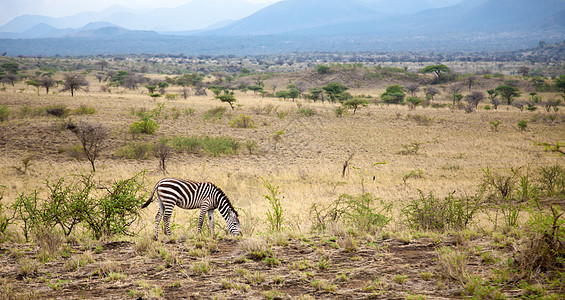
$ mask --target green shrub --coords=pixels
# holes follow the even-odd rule
[[[521,120],[517,123],[517,127],[521,130],[519,131],[525,131],[527,127],[527,123],[529,123],[525,120]]]
[[[226,155],[233,155],[237,154],[237,152],[240,146],[238,142],[234,139],[230,137],[210,137],[206,136],[202,138],[202,144],[203,150],[209,154],[213,155],[215,157],[221,155],[221,154]]]
[[[266,212],[267,218],[267,224],[270,231],[275,232],[279,232],[283,230],[284,214],[283,216],[285,210],[283,209],[279,198],[280,194],[279,190],[279,186],[274,186],[268,181],[264,180],[263,183],[264,187],[268,190],[268,194],[264,195],[264,196],[269,202],[271,209]]]
[[[230,127],[237,128],[255,128],[255,125],[253,119],[249,116],[244,114],[240,114],[242,115],[237,116],[229,122]]]
[[[312,109],[304,108],[300,108],[298,109],[297,110],[297,114],[302,116],[309,117],[313,116],[315,113]]]
[[[53,234],[54,227],[59,226],[65,235],[70,235],[74,229],[81,227],[90,231],[95,238],[99,239],[103,236],[110,236],[118,234],[130,234],[129,227],[140,217],[139,208],[144,200],[145,196],[140,194],[143,187],[144,173],[139,173],[129,179],[117,181],[112,187],[105,189],[105,194],[99,195],[92,177],[88,176],[75,176],[75,180],[68,182],[63,177],[53,184],[48,181],[47,186],[49,191],[46,199],[41,199],[37,190],[28,195],[22,193],[16,200],[12,206],[16,218],[20,223],[27,241],[29,241],[30,233],[35,232],[37,236],[44,236],[48,234]]]
[[[370,193],[356,195],[342,194],[336,201],[332,202],[329,206],[321,207],[317,204],[313,204],[310,211],[313,216],[314,222],[313,229],[323,231],[327,229],[327,224],[339,222],[343,222],[351,228],[355,229],[361,232],[366,232],[373,233],[381,229],[389,223],[391,219],[391,214],[392,204],[385,204],[381,201],[380,206],[376,206],[377,199]]]
[[[73,110],[73,114],[78,115],[92,115],[96,113],[96,111],[94,108],[85,106],[86,105],[82,105],[78,108]]]
[[[452,192],[443,199],[435,197],[431,192],[427,197],[422,191],[419,191],[419,199],[411,201],[406,207],[401,210],[406,219],[408,226],[414,229],[435,230],[441,231],[450,230],[458,230],[466,228],[473,219],[475,215],[482,205],[482,201],[479,196],[473,197],[466,196],[461,198],[455,198]]]
[[[51,115],[52,115],[59,118],[63,118],[67,117],[70,113],[70,110],[63,105],[54,105],[56,106],[51,106],[45,107],[45,110],[46,114]]]
[[[147,118],[143,118],[141,121],[135,122],[130,126],[130,133],[135,134],[154,134],[157,130],[159,128],[159,124],[154,120],[148,117]]]
[[[174,149],[179,152],[185,152],[189,153],[196,154],[201,152],[202,148],[201,138],[194,136],[190,136],[192,137],[173,137],[171,140],[171,144]]]
[[[0,105],[0,122],[2,122],[7,121],[11,113],[11,111],[8,107],[4,105]]]
[[[334,112],[336,116],[336,117],[340,118],[338,117],[343,117],[343,115],[348,111],[342,106],[335,108]]]
[[[556,196],[561,198],[565,198],[565,170],[562,166],[558,165],[553,165],[555,166],[540,167],[538,171],[539,177],[539,189],[544,193],[546,197],[552,197]]]
[[[224,107],[218,107],[207,111],[204,115],[204,120],[206,121],[210,119],[218,120],[222,119],[227,109]]]
[[[565,266],[565,221],[560,207],[556,205],[551,207],[549,211],[546,210],[538,211],[532,214],[526,225],[527,236],[521,250],[518,251],[515,261],[515,267],[520,271],[520,275],[527,278],[530,278],[539,271],[546,272],[556,271],[561,272]]]
[[[144,160],[148,159],[153,156],[155,145],[152,143],[139,142],[141,143],[128,143],[116,151],[116,156],[127,159],[131,159]]]
[[[8,225],[10,225],[13,221],[13,216],[11,217],[6,214],[6,209],[2,203],[0,202],[0,235],[5,233],[7,229]],[[0,200],[3,198],[3,194],[4,190],[7,187],[0,185]]]
[[[104,195],[93,201],[85,212],[86,214],[84,218],[88,228],[97,240],[104,236],[123,235],[132,235],[128,228],[140,218],[140,208],[146,199],[146,195],[142,191],[144,187],[145,173],[143,172],[137,174],[130,178],[116,181],[107,191]]]
[[[203,152],[214,156],[225,155],[236,155],[241,145],[234,139],[230,137],[210,137],[205,135],[201,137],[192,136],[190,137],[175,137],[171,139],[171,146],[177,151],[182,152],[186,152],[194,154],[198,154]]]

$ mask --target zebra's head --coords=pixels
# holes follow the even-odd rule
[[[233,210],[229,213],[229,215],[227,219],[227,229],[231,234],[236,235],[240,235],[241,231],[240,222],[238,218],[238,214]]]

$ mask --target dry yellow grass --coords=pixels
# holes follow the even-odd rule
[[[12,112],[11,120],[0,124],[0,184],[7,187],[3,201],[13,201],[20,193],[43,187],[45,179],[91,172],[88,161],[76,161],[59,150],[78,144],[70,131],[58,129],[62,121],[53,117],[18,117],[21,108],[63,104],[72,109],[84,105],[97,109],[95,115],[71,115],[73,121],[98,122],[111,130],[109,142],[97,162],[96,179],[102,186],[120,178],[127,178],[143,170],[148,170],[146,188],[149,192],[161,177],[170,176],[214,182],[225,191],[235,205],[251,216],[263,221],[269,203],[264,197],[263,179],[279,186],[287,218],[294,228],[306,231],[310,224],[306,215],[313,202],[329,203],[343,193],[356,194],[364,191],[394,205],[396,212],[408,201],[417,197],[417,189],[443,197],[451,192],[472,194],[480,182],[485,167],[504,174],[517,167],[525,166],[534,167],[563,164],[563,158],[547,152],[535,143],[560,141],[565,137],[565,117],[560,110],[554,123],[530,122],[525,133],[516,127],[518,121],[531,119],[542,112],[521,112],[515,108],[500,106],[497,112],[480,109],[472,113],[444,108],[418,108],[411,110],[405,106],[388,106],[372,105],[338,119],[334,113],[337,104],[307,102],[301,99],[294,102],[256,96],[251,93],[236,93],[237,103],[235,112],[211,96],[172,100],[150,98],[144,88],[134,91],[114,88],[113,93],[101,93],[94,79],[89,93],[79,92],[71,99],[70,93],[46,94],[29,89],[20,93],[18,87],[0,93],[0,104],[8,106]],[[204,155],[174,154],[167,162],[167,175],[160,171],[157,157],[141,161],[120,159],[114,152],[127,141],[133,140],[127,129],[138,118],[130,113],[132,109],[154,109],[157,103],[164,103],[167,117],[158,120],[160,127],[155,136],[140,136],[136,140],[151,141],[164,137],[201,135],[233,137],[242,143],[248,140],[256,140],[258,148],[253,155],[241,148],[239,155],[213,157]],[[233,128],[228,125],[229,120],[240,114],[251,115],[257,127],[251,129]],[[204,121],[205,111],[221,106],[228,108],[227,115],[217,121]],[[420,142],[418,155],[400,155],[403,145]],[[156,207],[152,205],[145,212],[144,226],[151,230]],[[177,223],[186,224],[193,213],[177,211],[175,217]],[[33,157],[26,175],[16,170],[29,154]],[[344,178],[341,173],[344,162],[353,153],[352,166]],[[273,134],[283,129],[284,133],[276,151],[273,146]],[[378,96],[383,89],[365,89],[350,92]],[[297,108],[311,108],[316,115],[308,117],[297,114]],[[269,115],[257,114],[258,109],[269,105],[277,108]],[[408,173],[421,169],[423,178],[404,178]],[[500,120],[499,132],[492,132],[489,121]],[[177,120],[170,115],[174,108],[181,112]],[[187,107],[195,110],[194,116],[182,113]],[[287,112],[284,118],[278,118],[276,112]],[[173,87],[167,92],[180,93],[179,88]],[[428,122],[420,125],[418,118]]]

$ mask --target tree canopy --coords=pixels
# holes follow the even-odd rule
[[[326,93],[329,97],[331,102],[335,102],[336,98],[341,94],[350,88],[348,88],[348,87],[339,83],[333,82],[332,82],[321,88],[326,92]]]
[[[389,86],[388,86],[385,92],[381,96],[381,98],[385,103],[390,104],[398,104],[403,102],[406,96],[401,85],[391,85]]]
[[[70,91],[72,97],[74,96],[74,92],[78,89],[85,89],[83,88],[89,85],[89,84],[84,75],[76,73],[68,73],[64,75],[63,87],[62,91]]]
[[[445,73],[449,73],[451,71],[450,68],[445,65],[441,64],[439,65],[432,65],[424,67],[420,72],[426,74],[430,73],[434,73],[437,77],[437,79],[441,80],[443,77]]]
[[[518,97],[520,96],[519,89],[516,87],[508,85],[500,85],[502,86],[498,86],[495,90],[508,105],[512,104],[513,100],[514,97]]]
[[[233,110],[234,110],[233,103],[236,102],[236,99],[233,94],[227,93],[224,94],[216,96],[216,98],[220,100],[221,102],[228,103],[232,109]]]
[[[348,100],[343,103],[343,106],[354,109],[353,110],[353,114],[355,115],[356,111],[359,107],[365,107],[369,104],[368,100],[359,98],[354,98]]]

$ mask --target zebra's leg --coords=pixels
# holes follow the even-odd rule
[[[211,233],[212,238],[215,238],[214,227],[214,211],[212,210],[210,210],[208,211],[209,221]]]
[[[208,209],[203,206],[202,206],[200,211],[198,223],[198,234],[201,234],[201,230],[205,217],[207,210]]]
[[[156,216],[155,217],[155,230],[154,239],[157,240],[158,240],[158,231],[160,222],[163,215],[163,207],[161,204],[159,207],[159,210]]]
[[[163,216],[164,230],[164,234],[168,235],[169,236],[171,235],[170,222],[173,210],[172,208],[166,208],[164,211]]]

